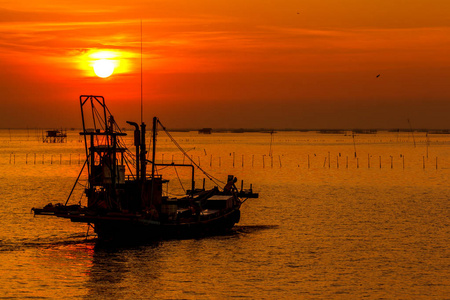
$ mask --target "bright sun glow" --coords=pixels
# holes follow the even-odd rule
[[[132,72],[131,62],[135,60],[137,56],[137,53],[114,50],[103,50],[93,49],[82,53],[78,57],[79,68],[84,71],[84,75],[88,77],[94,77],[106,78],[112,75],[119,75]]]
[[[97,76],[102,78],[106,78],[110,76],[114,71],[115,65],[113,61],[111,60],[105,59],[101,59],[96,61],[95,61],[93,65],[94,71]]]

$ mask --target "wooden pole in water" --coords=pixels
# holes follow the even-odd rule
[[[355,158],[357,159],[357,168],[359,168],[359,158]]]
[[[436,171],[438,168],[438,157],[436,157]]]
[[[368,167],[370,170],[370,154],[368,154]]]
[[[381,156],[379,156],[379,164],[380,170],[382,168],[381,165]]]
[[[34,164],[36,164],[36,153],[34,153]]]
[[[330,169],[331,167],[331,163],[330,152],[328,152],[328,165]]]
[[[402,156],[402,161],[403,169],[405,169],[405,158],[403,154]]]
[[[337,169],[339,169],[339,157],[337,154],[337,161],[336,159],[337,165]]]
[[[235,152],[233,152],[233,167],[235,167]]]
[[[310,157],[308,153],[308,169],[310,169]]]
[[[69,165],[71,165],[71,153],[69,156]]]
[[[414,135],[414,131],[413,131],[411,123],[409,117],[407,120],[408,122],[410,127],[410,131],[412,135],[414,146],[414,148],[416,148],[416,144]]]
[[[244,167],[244,155],[242,155],[242,167]]]
[[[348,156],[346,156],[346,167],[348,170]]]
[[[423,169],[425,169],[425,157],[423,155]]]
[[[210,156],[210,168],[212,165],[212,153]]]
[[[393,169],[393,156],[390,156],[391,160],[391,169]]]
[[[263,168],[265,168],[265,159],[264,161],[265,156],[263,153],[262,157],[263,161],[262,159],[263,163]]]
[[[26,163],[27,165],[28,155],[28,154],[26,154]]]
[[[269,156],[272,156],[272,149],[273,135],[274,131],[272,130],[270,133],[271,136],[270,143]]]
[[[280,169],[282,167],[281,158],[280,154],[279,156],[278,154],[279,159]]]

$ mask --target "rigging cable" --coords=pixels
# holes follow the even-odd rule
[[[190,160],[192,164],[198,168],[205,176],[216,184],[219,185],[218,182],[224,184],[226,183],[216,178],[208,173],[204,170],[190,157],[189,156],[173,137],[170,134],[164,126],[160,121],[158,118],[158,122],[161,126],[164,131],[171,140],[175,145],[183,154],[186,157]]]
[[[183,185],[179,175],[177,171],[177,169],[175,165],[173,166],[178,179],[181,186],[184,192],[186,192],[186,190]]]

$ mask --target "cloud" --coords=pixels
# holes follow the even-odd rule
[[[450,27],[440,15],[439,21],[424,20],[418,12],[421,6],[417,1],[406,7],[417,11],[402,12],[398,4],[385,4],[393,10],[385,12],[382,6],[389,0],[380,0],[376,5],[354,0],[332,1],[304,0],[300,9],[298,2],[290,1],[277,2],[250,0],[244,2],[219,0],[213,1],[173,1],[155,0],[150,2],[110,0],[93,1],[81,0],[76,2],[68,0],[38,2],[18,0],[0,8],[0,89],[10,97],[9,107],[42,94],[54,93],[53,99],[76,97],[78,92],[86,90],[102,93],[115,99],[130,97],[128,93],[139,85],[141,34],[141,18],[143,22],[144,77],[146,84],[145,96],[167,110],[180,103],[185,103],[183,110],[188,111],[191,106],[208,107],[207,103],[237,103],[250,109],[256,102],[261,110],[254,118],[262,120],[272,112],[271,107],[280,107],[279,116],[290,116],[288,122],[295,122],[295,115],[308,100],[311,108],[318,103],[325,106],[333,102],[337,108],[344,101],[371,102],[371,108],[381,103],[397,102],[422,98],[447,99],[448,89],[444,83],[450,64]],[[121,64],[130,68],[102,82],[86,73],[90,66],[89,55],[101,49],[121,53]],[[380,80],[374,81],[374,75],[384,73]],[[413,15],[417,23],[404,18]],[[173,113],[172,118],[176,121],[180,116]],[[435,12],[437,2],[431,0]]]

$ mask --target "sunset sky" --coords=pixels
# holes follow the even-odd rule
[[[450,128],[450,0],[273,0],[243,0],[185,1],[177,0],[129,1],[0,0],[0,91],[1,95],[0,128],[65,127],[80,127],[79,94],[103,95],[117,120],[123,123],[127,120],[140,121],[141,24],[142,19],[144,121],[149,124],[155,114],[170,128],[356,128],[408,128],[408,118],[415,128]],[[95,76],[93,65],[98,59],[110,59],[115,65],[114,73],[108,79]]]

